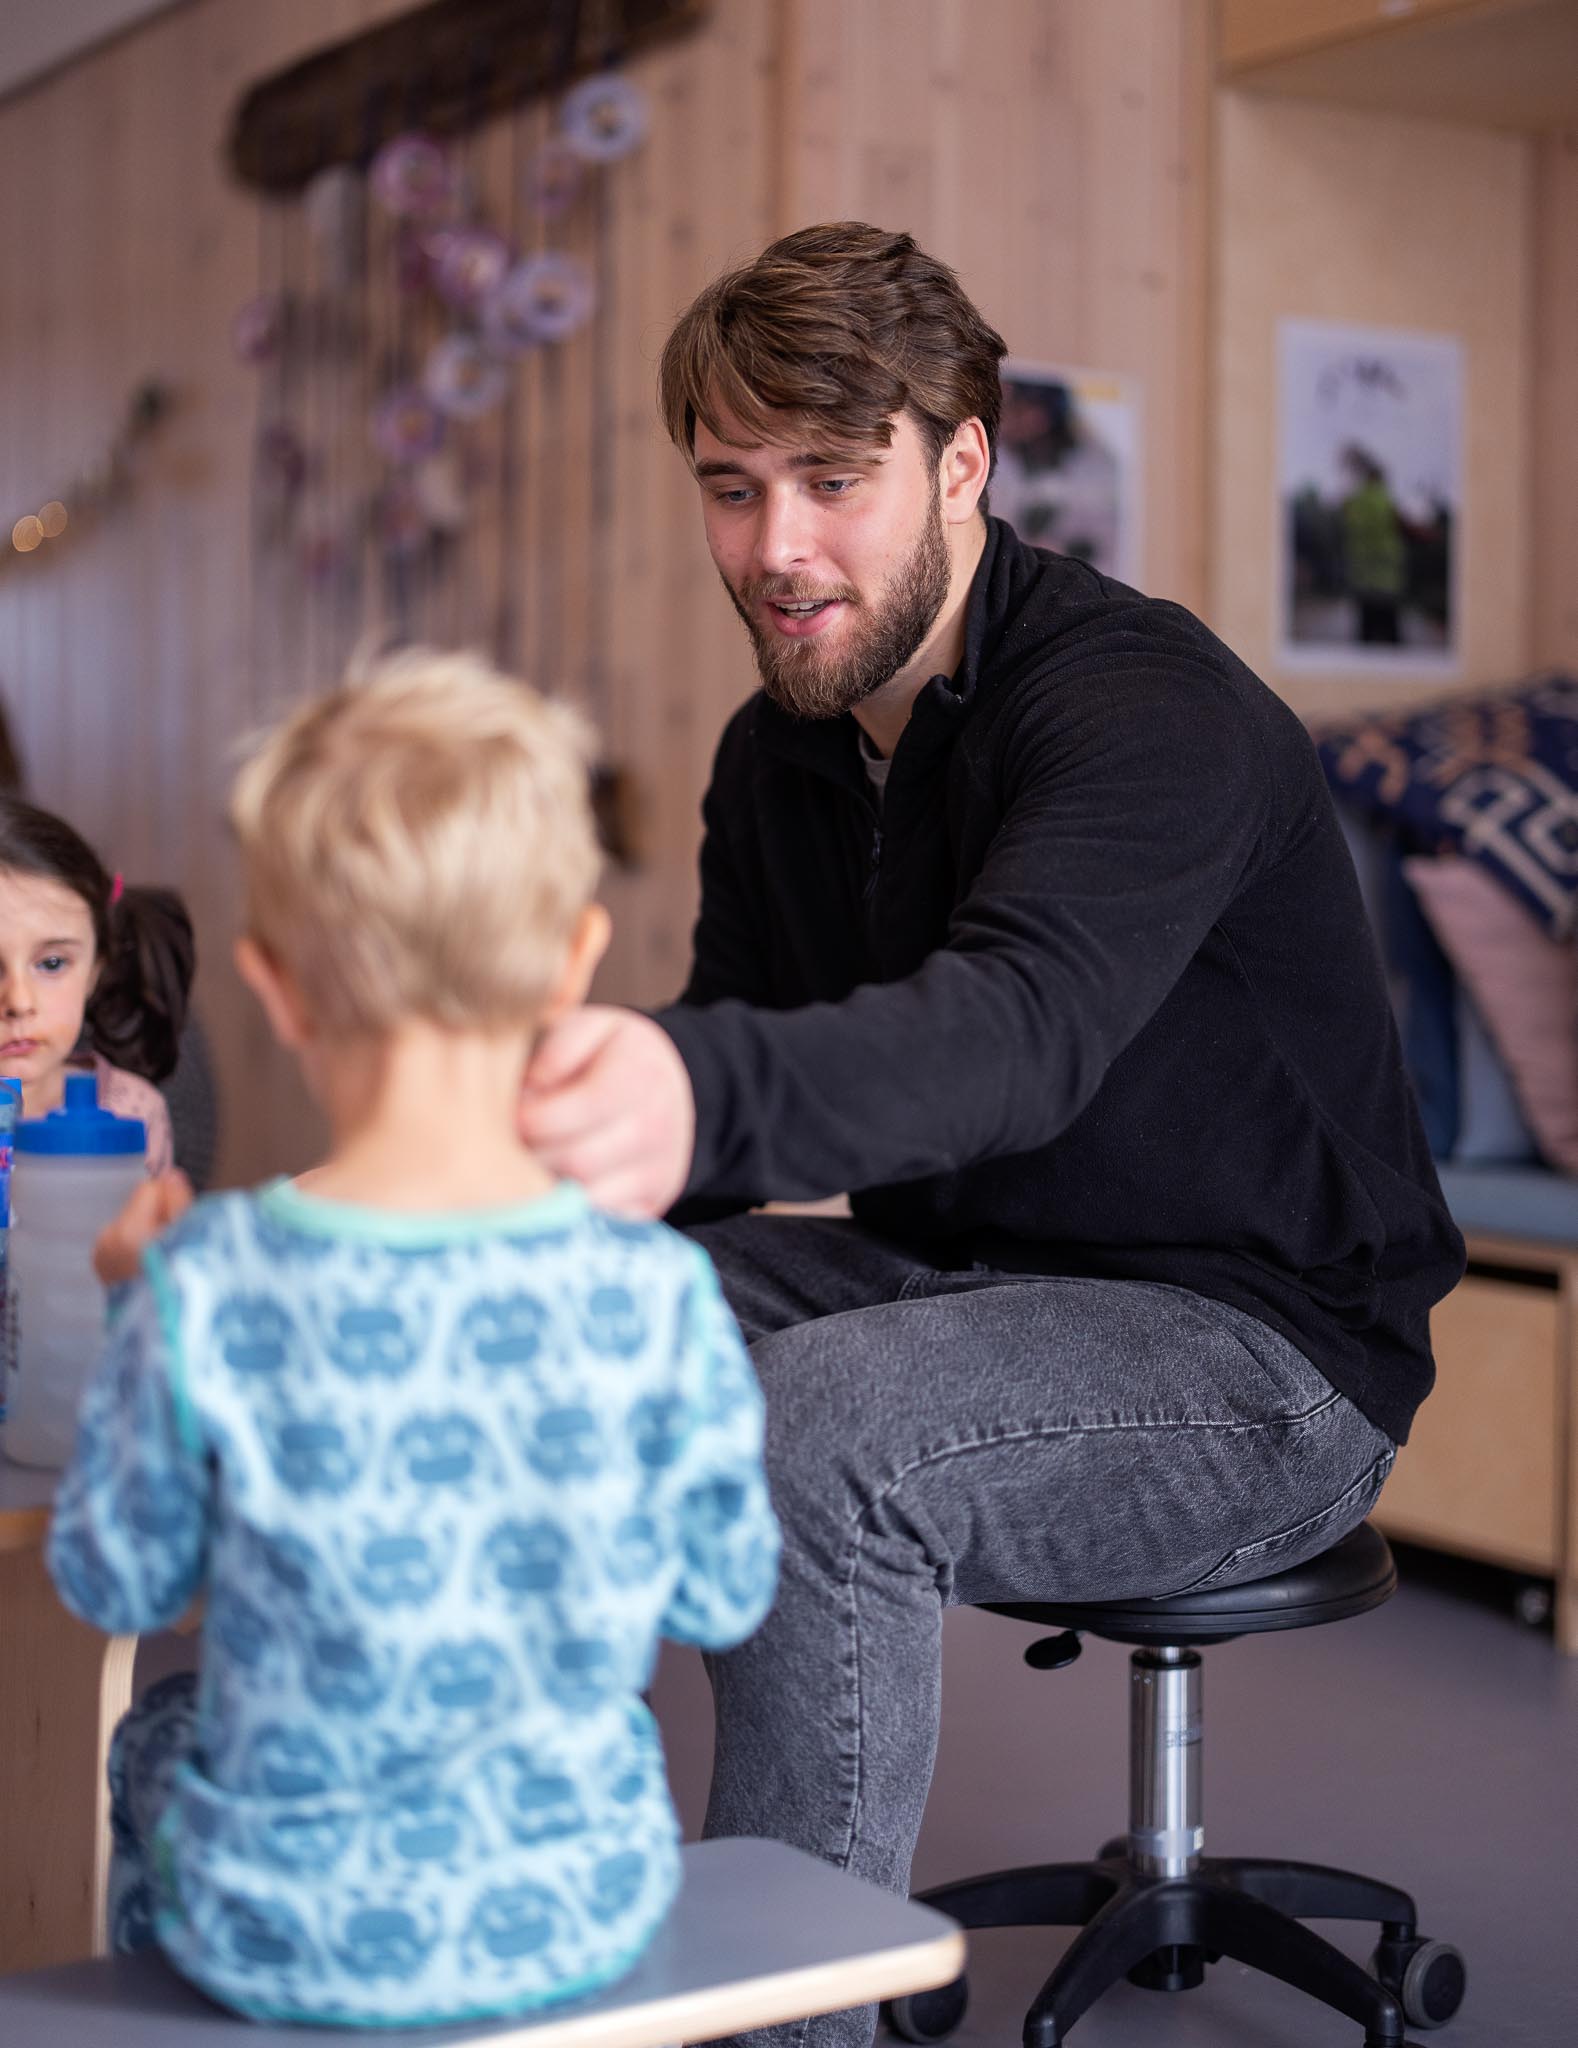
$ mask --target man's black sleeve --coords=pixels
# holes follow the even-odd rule
[[[738,943],[748,963],[756,958],[748,892],[733,896],[715,850],[707,887],[723,884],[690,1001],[656,1013],[692,1076],[699,1120],[688,1194],[746,1203],[809,1199],[936,1174],[1049,1143],[1090,1102],[1113,1059],[1154,1014],[1238,888],[1268,826],[1271,781],[1254,713],[1209,662],[1170,649],[1082,675],[1076,668],[1030,699],[1002,748],[1001,819],[981,869],[953,912],[945,942],[908,978],[858,987],[842,1000],[773,1011],[734,992],[713,999],[725,976],[718,948]]]
[[[770,984],[762,919],[764,896],[756,869],[760,850],[731,831],[722,792],[737,788],[750,777],[750,724],[755,711],[749,702],[731,720],[720,741],[702,808],[704,834],[700,858],[700,906],[694,931],[691,974],[679,1002],[689,1006],[711,1005],[727,998],[762,1007],[770,1001]]]

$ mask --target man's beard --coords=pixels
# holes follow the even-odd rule
[[[853,587],[819,588],[803,577],[762,578],[737,592],[725,579],[725,586],[750,635],[765,695],[792,715],[810,720],[841,716],[876,692],[912,659],[934,624],[950,589],[951,563],[941,512],[934,508],[917,542],[870,613]],[[763,601],[806,602],[836,598],[850,605],[853,615],[844,646],[836,653],[824,652],[817,637],[788,641],[759,626],[752,608]]]

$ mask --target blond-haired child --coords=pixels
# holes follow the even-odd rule
[[[123,1950],[157,1941],[179,1970],[220,2000],[257,2017],[408,2024],[518,2011],[605,1983],[639,1955],[671,1900],[678,1836],[655,1727],[641,1699],[660,1635],[722,1648],[756,1627],[773,1595],[778,1541],[761,1474],[761,1399],[705,1257],[663,1226],[615,1220],[548,1174],[517,1137],[521,1079],[537,1032],[582,997],[606,938],[580,723],[478,661],[417,650],[392,657],[284,721],[253,753],[233,792],[247,893],[238,964],[325,1111],[333,1137],[327,1159],[295,1180],[201,1201],[150,1242],[178,1200],[153,1187],[100,1245],[101,1277],[128,1284],[58,1500],[48,1559],[63,1599],[83,1618],[117,1633],[161,1627],[206,1592],[200,1677],[165,1680],[123,1722],[112,1751],[114,1941]]]

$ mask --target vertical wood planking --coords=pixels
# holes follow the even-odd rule
[[[1196,0],[998,0],[968,11],[952,0],[872,0],[856,9],[835,0],[791,0],[788,97],[797,119],[789,144],[784,228],[851,214],[909,232],[950,264],[1017,356],[1127,374],[1140,386],[1145,452],[1145,585],[1198,607],[1204,604],[1207,158],[1210,63],[1208,11]]]
[[[1535,294],[1532,380],[1531,661],[1578,669],[1578,425],[1578,130],[1542,137],[1535,145]]]

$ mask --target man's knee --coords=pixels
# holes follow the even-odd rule
[[[903,1446],[908,1439],[885,1395],[880,1356],[880,1309],[812,1320],[758,1341],[751,1350],[766,1400],[767,1422],[764,1456],[773,1500],[791,1547],[815,1556],[831,1570],[858,1544],[868,1544],[890,1528],[889,1506],[907,1463]]]

